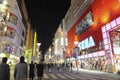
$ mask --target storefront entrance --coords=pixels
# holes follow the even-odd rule
[[[117,72],[118,70],[116,63],[117,65],[120,61],[119,56],[120,58],[120,25],[119,27],[120,23],[120,17],[119,17],[109,23],[103,26],[102,28],[102,32],[104,45],[105,51],[106,53],[104,54],[108,55],[106,57],[107,66],[108,65],[112,67],[108,69],[111,70],[113,72]]]
[[[110,38],[113,52],[114,56],[115,72],[116,70],[116,73],[119,69],[120,71],[120,26],[119,26],[114,29],[110,31]]]

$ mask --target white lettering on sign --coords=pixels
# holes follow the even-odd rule
[[[85,50],[83,49],[89,48],[93,46],[95,46],[95,44],[92,36],[89,37],[82,41],[78,43],[78,46],[80,50]]]

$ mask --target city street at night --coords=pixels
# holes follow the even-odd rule
[[[57,80],[120,80],[120,0],[33,0],[0,0],[0,80],[42,80]]]

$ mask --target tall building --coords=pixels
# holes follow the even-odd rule
[[[120,37],[119,31],[120,27],[120,15],[119,17],[120,11],[120,1],[118,0],[110,0],[112,1],[104,0],[83,0],[83,4],[81,0],[72,0],[70,8],[67,14],[66,15],[65,19],[67,34],[68,41],[67,52],[68,50],[67,54],[72,54],[71,58],[71,62],[75,63],[76,57],[75,59],[74,54],[78,54],[79,65],[81,65],[78,67],[90,69],[96,70],[98,69],[94,66],[92,66],[92,65],[96,65],[94,64],[99,61],[99,64],[101,61],[101,65],[97,65],[97,68],[98,66],[99,70],[109,72],[117,72],[118,70],[117,65],[119,64],[120,60],[120,55],[119,57],[120,51]],[[75,47],[74,40],[75,42],[75,37],[77,37],[78,43],[76,46],[79,48],[78,52],[76,52]],[[77,5],[80,4],[82,5]],[[74,66],[76,67],[75,64]],[[88,1],[88,5],[87,3]],[[77,15],[78,13],[78,17]],[[91,65],[91,67],[89,66]]]
[[[27,58],[28,62],[32,61],[33,59],[33,35],[34,37],[33,33],[34,35],[33,30],[31,27],[31,26],[28,14],[26,8],[25,1],[23,0],[17,0],[18,4],[20,8],[21,13],[23,17],[22,18],[23,23],[24,23],[26,31],[25,37],[24,48],[25,51],[24,56]]]
[[[26,33],[26,30],[25,25],[23,21],[23,17],[21,13],[20,9],[16,0],[1,0],[0,7],[0,55],[1,55],[0,57],[6,56],[10,58],[9,59],[13,60],[14,59],[20,59],[16,57],[20,56],[24,54],[24,46],[26,45],[24,45]]]

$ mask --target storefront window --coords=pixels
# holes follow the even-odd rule
[[[25,33],[22,29],[22,35],[24,38]]]
[[[0,52],[4,53],[15,54],[16,52],[16,47],[12,44],[5,42],[1,41],[0,44]]]
[[[7,20],[15,25],[17,25],[17,16],[12,13],[10,13],[9,20]]]
[[[6,32],[5,31],[5,36],[12,38],[16,37],[15,36],[15,30],[12,28],[8,26]]]
[[[103,50],[104,49],[103,42],[104,41],[99,41],[99,50]]]
[[[114,30],[115,31],[111,31],[110,34],[113,47],[114,53],[115,54],[120,54],[120,31]]]

